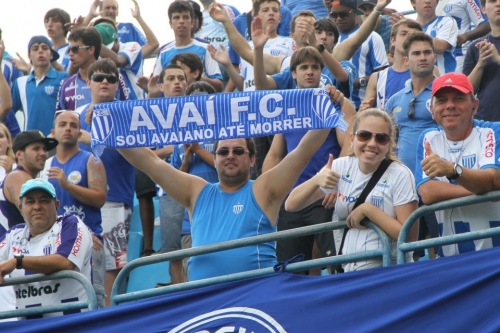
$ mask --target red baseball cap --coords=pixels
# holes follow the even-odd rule
[[[465,75],[460,73],[447,73],[437,78],[433,81],[432,90],[432,96],[434,96],[439,90],[443,88],[450,87],[455,89],[465,94],[471,93],[474,94],[474,89],[471,83]]]

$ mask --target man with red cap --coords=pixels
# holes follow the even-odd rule
[[[500,123],[491,123],[473,119],[480,101],[475,98],[473,86],[464,74],[448,73],[434,80],[432,87],[431,114],[440,127],[427,129],[421,134],[417,148],[417,163],[415,173],[418,192],[425,204],[477,194],[481,194],[496,189],[500,183],[500,175],[496,172],[499,168],[497,162],[500,156],[500,146],[496,137],[500,129]],[[487,202],[445,210],[436,212],[440,236],[444,236],[491,228],[499,225],[497,221],[500,214],[500,202]],[[443,246],[439,252],[439,256],[448,256],[498,246],[500,243],[494,239],[482,239]]]

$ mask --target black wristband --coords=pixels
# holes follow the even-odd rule
[[[16,269],[21,269],[23,268],[22,265],[23,260],[24,256],[25,255],[19,254],[21,255],[17,255],[13,256],[16,258]]]

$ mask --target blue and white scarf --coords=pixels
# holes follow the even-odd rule
[[[302,89],[244,92],[188,96],[106,103],[96,105],[93,109],[92,130],[92,150],[96,156],[100,156],[104,148],[161,147],[168,145],[184,143],[254,137],[287,132],[337,127],[345,132],[347,124],[343,119],[344,115],[340,109],[340,105],[332,103],[325,89],[316,89]]]

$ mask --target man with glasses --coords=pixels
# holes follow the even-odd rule
[[[414,173],[416,163],[415,156],[417,149],[417,143],[416,139],[424,130],[437,126],[432,116],[430,107],[431,103],[431,95],[432,85],[435,78],[433,73],[435,67],[436,55],[434,50],[433,41],[431,37],[423,32],[415,32],[407,37],[403,43],[404,62],[409,68],[411,79],[406,83],[404,88],[392,96],[388,101],[386,105],[386,111],[393,116],[398,129],[397,152],[398,158]],[[425,239],[427,231],[433,237],[437,237],[437,223],[435,219],[435,215],[432,213],[424,216],[421,220],[420,224],[419,239]],[[414,252],[415,262],[422,253]]]
[[[354,88],[350,98],[358,110],[364,97],[367,84],[372,73],[383,69],[389,65],[386,54],[384,42],[380,36],[376,33],[372,32],[368,38],[354,54],[350,60],[358,70],[358,77],[353,84]],[[335,21],[340,33],[339,43],[351,37],[358,33],[360,27],[356,23],[356,17],[358,5],[356,0],[336,0],[331,2],[331,7],[330,18]],[[381,13],[383,9],[375,7],[374,11]]]
[[[33,36],[29,42],[28,47],[28,57],[33,67],[29,75],[20,77],[14,81],[11,92],[13,105],[12,110],[16,112],[21,109],[24,113],[24,126],[21,127],[26,130],[35,129],[39,130],[45,135],[49,134],[52,126],[51,121],[53,118],[56,108],[58,88],[62,80],[69,75],[65,72],[57,72],[50,64],[59,58],[59,54],[53,50],[51,41],[46,36]]]
[[[103,164],[100,160],[95,158],[92,153],[79,149],[78,140],[81,135],[79,115],[73,111],[62,110],[56,112],[53,129],[51,134],[59,143],[56,149],[56,155],[46,161],[44,169],[41,173],[41,178],[46,179],[53,185],[60,203],[58,210],[58,215],[74,215],[79,217],[91,231],[93,243],[92,254],[92,282],[97,296],[99,309],[105,307],[104,281],[106,272],[102,234],[101,215],[100,208],[105,204],[107,188],[106,175]]]
[[[109,298],[112,286],[120,269],[127,263],[127,247],[135,186],[134,167],[127,162],[116,150],[106,149],[102,155],[101,160],[105,168],[108,187],[107,191],[106,202],[101,209],[105,258],[106,262],[106,277],[105,282],[106,306],[109,306]],[[96,104],[115,101],[119,83],[119,73],[115,64],[110,59],[103,59],[95,62],[90,66],[88,72],[89,78],[87,82],[91,93],[91,103],[82,106],[76,110],[80,117],[81,128],[80,145],[81,150],[90,151],[90,126],[85,123],[85,113]]]
[[[436,79],[432,86],[431,113],[439,127],[431,128],[423,132],[418,141],[416,175],[417,189],[425,204],[431,204],[442,201],[477,194],[482,194],[499,188],[500,178],[498,161],[500,157],[498,134],[500,129],[499,123],[479,121],[473,119],[480,101],[475,98],[472,84],[464,74],[448,73]],[[500,202],[486,202],[477,204],[436,211],[440,236],[456,235],[472,231],[485,230],[498,226],[498,217],[500,213]],[[498,237],[495,237],[442,246],[439,255],[441,257],[475,251],[498,246]]]
[[[68,38],[69,43],[68,52],[72,66],[78,69],[78,72],[64,80],[60,85],[59,90],[57,106],[57,110],[75,110],[82,106],[91,102],[91,92],[86,82],[90,79],[88,73],[91,65],[96,62],[100,55],[103,44],[102,39],[99,33],[96,29],[89,27],[84,27],[73,30]],[[117,98],[121,100],[128,100],[128,95],[124,90],[124,82],[121,82],[120,89],[117,93]]]
[[[219,183],[211,184],[200,178],[181,172],[158,158],[147,148],[119,149],[120,153],[136,166],[145,172],[178,202],[187,208],[191,217],[193,247],[200,246],[262,234],[275,232],[278,214],[284,198],[311,157],[322,144],[331,130],[327,129],[318,131],[309,131],[293,152],[274,168],[263,174],[254,181],[250,180],[250,169],[255,160],[255,147],[252,139],[236,139],[219,141],[214,144],[215,157],[214,163],[219,179]],[[189,259],[189,279],[195,280],[267,267],[272,267],[276,262],[274,242],[199,256]],[[328,86],[328,92],[332,101],[341,105],[343,111],[352,107],[335,88]]]

